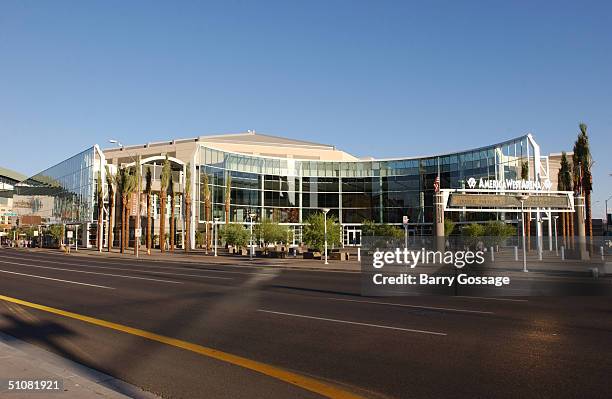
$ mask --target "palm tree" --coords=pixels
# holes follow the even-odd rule
[[[230,214],[231,192],[231,175],[229,171],[228,170],[226,179],[225,196],[225,222],[227,225],[230,221]]]
[[[137,155],[137,160],[134,171],[133,177],[133,183],[134,185],[133,190],[135,190],[137,194],[135,204],[131,204],[137,207],[137,218],[141,217],[140,216],[140,210],[139,212],[140,204],[141,179],[141,155]],[[141,240],[140,235],[138,238],[134,233],[134,255],[137,255]],[[135,230],[140,224],[140,220],[136,220],[134,227]]]
[[[108,223],[107,227],[108,233],[108,240],[107,238],[108,246],[108,252],[111,252],[113,244],[114,213],[115,201],[115,192],[116,176],[111,172],[109,167],[105,164],[106,176],[106,180],[108,188],[109,211],[108,218]]]
[[[185,252],[188,252],[190,248],[190,239],[191,217],[191,183],[192,185],[191,176],[191,166],[189,162],[186,167],[185,182],[184,188],[185,210],[184,214],[185,218],[185,249],[184,247]]]
[[[208,174],[204,171],[202,184],[203,186],[203,193],[205,208],[205,213],[204,217],[205,219],[206,239],[205,250],[207,255],[210,247],[210,228],[209,224],[211,207],[211,195],[209,185],[209,179]]]
[[[163,163],[160,181],[160,224],[159,231],[160,249],[163,254],[165,251],[165,215],[166,209],[167,191],[170,178],[171,174],[171,169],[170,162],[167,155]]]
[[[96,191],[97,197],[98,215],[97,222],[98,220],[97,229],[97,242],[98,250],[101,251],[103,243],[103,232],[102,223],[103,211],[104,197],[102,179],[101,174],[101,170],[98,170],[96,177]]]
[[[531,213],[532,212],[528,211],[527,216],[526,228],[527,244],[527,249],[529,252],[531,245],[530,235],[531,229]],[[528,161],[524,161],[521,165],[521,179],[524,180],[528,180],[529,178],[529,165]]]
[[[147,220],[146,243],[147,251],[150,255],[151,245],[151,237],[152,229],[151,222],[152,188],[152,175],[151,168],[147,166],[147,170],[145,176],[145,190],[147,201]]]
[[[560,169],[558,173],[558,191],[572,191],[572,178],[569,164],[566,153],[562,152],[561,160],[560,165]],[[568,212],[562,212],[562,233],[564,245],[567,246],[567,239],[570,232],[570,218]]]
[[[574,187],[580,194],[584,195],[585,211],[585,221],[587,233],[592,243],[592,216],[591,201],[592,181],[591,168],[593,163],[589,146],[589,141],[587,133],[587,125],[583,123],[579,124],[580,133],[574,145],[572,158],[574,167]]]
[[[175,200],[176,194],[175,192],[173,179],[171,174],[169,186],[170,192],[170,212],[169,219],[170,229],[169,234],[170,252],[174,252],[175,242]]]
[[[123,207],[122,218],[122,241],[121,252],[123,253],[127,248],[129,244],[129,216],[130,210],[128,200],[132,193],[136,187],[136,177],[130,169],[123,169],[122,196],[122,203]]]

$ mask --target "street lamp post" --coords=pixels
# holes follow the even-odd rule
[[[530,197],[527,195],[526,195],[517,196],[521,203],[521,223],[522,227],[521,229],[522,233],[523,265],[523,272],[528,272],[527,268],[526,255],[526,243],[525,232],[524,209],[524,201],[528,199]]]
[[[325,260],[324,264],[326,265],[330,264],[328,262],[328,252],[327,231],[327,213],[331,210],[328,208],[323,208],[324,218],[324,242]]]
[[[608,202],[611,198],[612,200],[612,195],[606,199],[605,202],[605,210],[606,228],[606,234],[609,230],[608,215]]]
[[[250,260],[253,260],[253,250],[254,252],[253,243],[253,218],[257,215],[254,213],[249,213],[250,221],[250,245],[249,254]]]
[[[214,255],[215,257],[218,256],[217,251],[217,242],[218,238],[217,231],[217,224],[220,219],[218,218],[214,218]]]
[[[557,257],[558,255],[558,246],[557,227],[557,220],[559,216],[557,215],[556,215],[552,218],[554,218],[554,226],[555,244],[555,251]]]

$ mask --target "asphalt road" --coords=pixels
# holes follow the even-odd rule
[[[612,302],[610,297],[479,298],[475,297],[404,297],[382,298],[360,296],[360,276],[355,273],[285,270],[269,268],[221,265],[203,259],[202,264],[67,256],[59,253],[0,249],[0,295],[6,296],[126,326],[219,351],[219,358],[132,334],[0,299],[0,331],[24,340],[168,398],[316,398],[322,396],[278,378],[278,370],[289,371],[363,397],[424,398],[539,398],[612,397]],[[259,362],[264,372],[257,372],[225,360],[234,355]]]

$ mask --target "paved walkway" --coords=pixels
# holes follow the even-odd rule
[[[137,387],[71,361],[40,348],[0,332],[0,396],[9,399],[29,399],[35,397],[45,398],[50,397],[87,399],[102,398],[117,399],[124,398],[155,399],[160,397],[144,391]],[[8,379],[31,380],[61,380],[62,389],[58,391],[39,391],[17,392],[8,390]]]

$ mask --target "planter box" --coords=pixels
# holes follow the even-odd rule
[[[322,259],[321,252],[315,251],[316,252],[312,252],[308,251],[310,252],[304,252],[303,257],[305,259],[318,259],[318,260]]]

